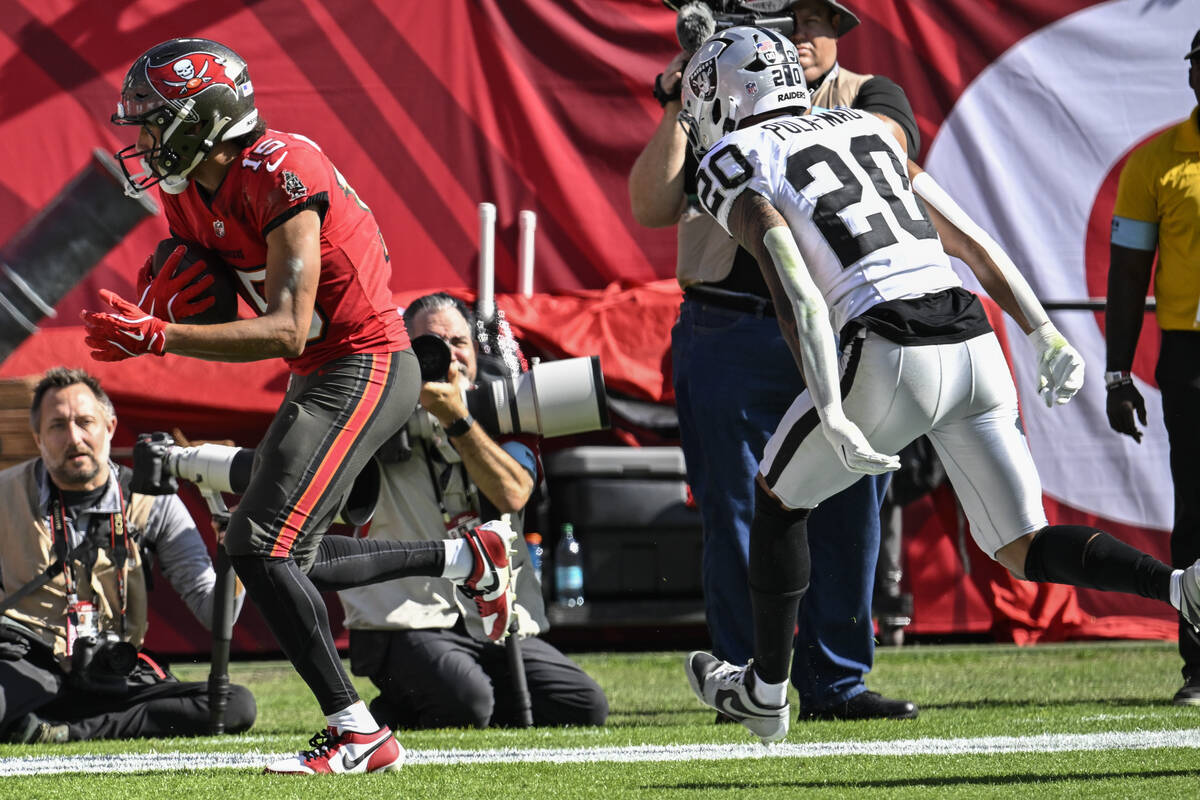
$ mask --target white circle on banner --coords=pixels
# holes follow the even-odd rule
[[[1183,57],[1199,22],[1193,2],[1148,3],[1143,0],[1118,0],[1079,11],[1022,39],[981,72],[959,98],[932,143],[925,167],[974,219],[1003,245],[1043,301],[1088,298],[1084,257],[1088,221],[1098,192],[1114,165],[1141,141],[1188,116],[1196,103],[1187,83],[1187,65]],[[1086,386],[1069,404],[1048,410],[1038,394],[1034,351],[1017,325],[1006,317],[1006,330],[1028,438],[1047,495],[1077,509],[1131,525],[1168,530],[1172,527],[1173,496],[1159,390],[1139,382],[1151,420],[1140,445],[1110,429],[1105,412],[1105,351],[1102,333],[1091,312],[1057,311],[1050,318],[1086,360]],[[978,283],[963,264],[955,265],[969,287],[978,290]]]

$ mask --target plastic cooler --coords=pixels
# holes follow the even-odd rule
[[[545,464],[554,531],[564,522],[572,523],[584,555],[584,592],[588,602],[700,598],[701,523],[698,511],[687,506],[686,475],[682,450],[676,447],[628,447],[586,446],[561,450],[547,456]]]

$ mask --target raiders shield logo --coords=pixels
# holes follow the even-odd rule
[[[707,60],[697,66],[688,77],[690,91],[703,102],[712,101],[716,94],[716,57]]]
[[[283,174],[283,188],[285,192],[291,200],[296,200],[306,196],[308,192],[307,188],[298,177],[292,172],[286,170]]]

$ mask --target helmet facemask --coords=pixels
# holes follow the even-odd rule
[[[229,48],[205,39],[176,39],[154,47],[135,62],[126,77],[121,98],[111,122],[121,125],[139,125],[148,132],[155,145],[142,149],[136,142],[115,154],[126,176],[126,193],[135,195],[156,184],[169,193],[185,191],[190,173],[201,164],[217,143],[239,137],[253,130],[259,118],[253,103],[253,90],[244,61]],[[130,171],[129,162],[136,163],[138,172]]]
[[[113,122],[124,125],[138,125],[145,129],[154,143],[150,148],[140,150],[137,142],[119,151],[116,155],[128,181],[127,193],[139,193],[155,185],[172,194],[181,192],[186,188],[188,175],[211,150],[214,143],[211,138],[201,135],[199,121],[188,119],[193,103],[188,103],[176,113],[165,105],[140,119],[118,118],[114,115]],[[131,173],[127,162],[136,160],[142,170],[136,174]]]

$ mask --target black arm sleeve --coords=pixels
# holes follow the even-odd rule
[[[863,84],[853,103],[853,108],[885,115],[896,122],[906,134],[908,157],[916,161],[920,148],[919,133],[912,108],[902,88],[889,78],[877,75],[872,77]]]
[[[696,176],[699,164],[699,160],[695,155],[689,144],[686,152],[683,170],[684,170],[684,189],[685,195],[695,196],[697,192],[697,185]]]

